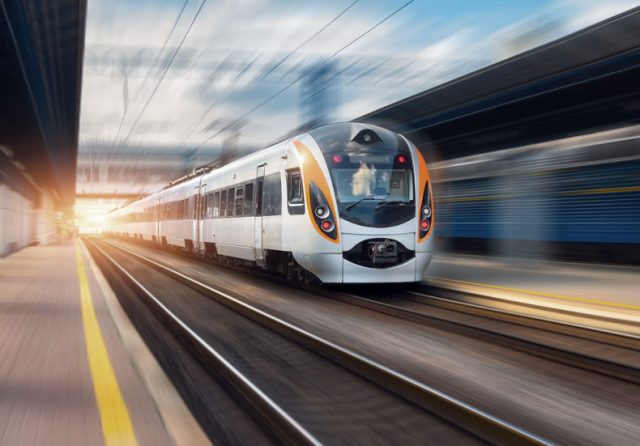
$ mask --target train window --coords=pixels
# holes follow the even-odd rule
[[[188,214],[187,214],[189,219],[195,219],[199,216],[196,215],[196,195],[192,195],[188,200]]]
[[[211,216],[213,217],[217,217],[221,214],[219,214],[220,202],[220,193],[221,192],[217,191],[214,193],[213,204],[213,210]]]
[[[213,209],[213,198],[214,192],[209,192],[211,193],[206,194],[205,206],[205,210],[204,211],[205,215],[204,218],[210,218],[212,217]]]
[[[302,204],[302,185],[301,176],[299,172],[288,172],[288,200],[290,204]]]
[[[304,214],[304,204],[302,180],[300,172],[298,169],[295,169],[287,171],[287,204],[289,215],[297,215]]]
[[[235,209],[235,215],[238,216],[242,216],[243,214],[244,191],[244,186],[240,186],[236,188]]]
[[[210,208],[211,203],[210,194],[204,194],[200,196],[200,203],[199,214],[198,218],[203,219],[207,217],[208,213],[208,211]]]
[[[281,215],[282,197],[280,173],[269,175],[264,178],[264,193],[263,214],[264,216]]]
[[[220,216],[223,217],[227,215],[226,213],[227,199],[227,190],[223,190],[221,191],[220,210]]]
[[[246,216],[250,216],[252,215],[253,193],[253,183],[250,183],[245,185],[244,200],[244,210],[243,214]]]
[[[227,196],[227,216],[232,216],[234,215],[235,197],[235,188],[231,187],[233,188],[228,189]]]
[[[263,202],[264,181],[264,177],[257,179],[256,207],[255,214],[257,216],[262,216]]]

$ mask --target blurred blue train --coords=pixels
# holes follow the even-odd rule
[[[441,247],[449,250],[534,257],[640,264],[640,126],[634,126],[462,158],[432,164],[436,202],[435,218]]]

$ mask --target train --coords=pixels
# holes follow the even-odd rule
[[[434,208],[432,187],[425,153],[401,135],[380,127],[356,123],[335,123],[316,128],[215,168],[197,169],[159,191],[111,212],[108,217],[107,234],[145,241],[168,249],[184,251],[223,262],[245,264],[283,274],[292,280],[317,281],[326,284],[375,283],[408,283],[421,281],[433,255]]]

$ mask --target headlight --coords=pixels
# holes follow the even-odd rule
[[[329,215],[329,211],[327,207],[320,205],[315,208],[314,212],[317,217],[322,219],[327,217]]]

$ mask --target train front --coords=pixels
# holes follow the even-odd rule
[[[431,260],[433,240],[433,205],[428,169],[423,156],[414,145],[398,134],[379,127],[353,123],[329,125],[310,131],[308,136],[294,142],[303,159],[303,174],[306,185],[308,213],[317,230],[329,242],[315,248],[315,257],[307,259],[308,269],[326,283],[393,283],[420,281]]]

